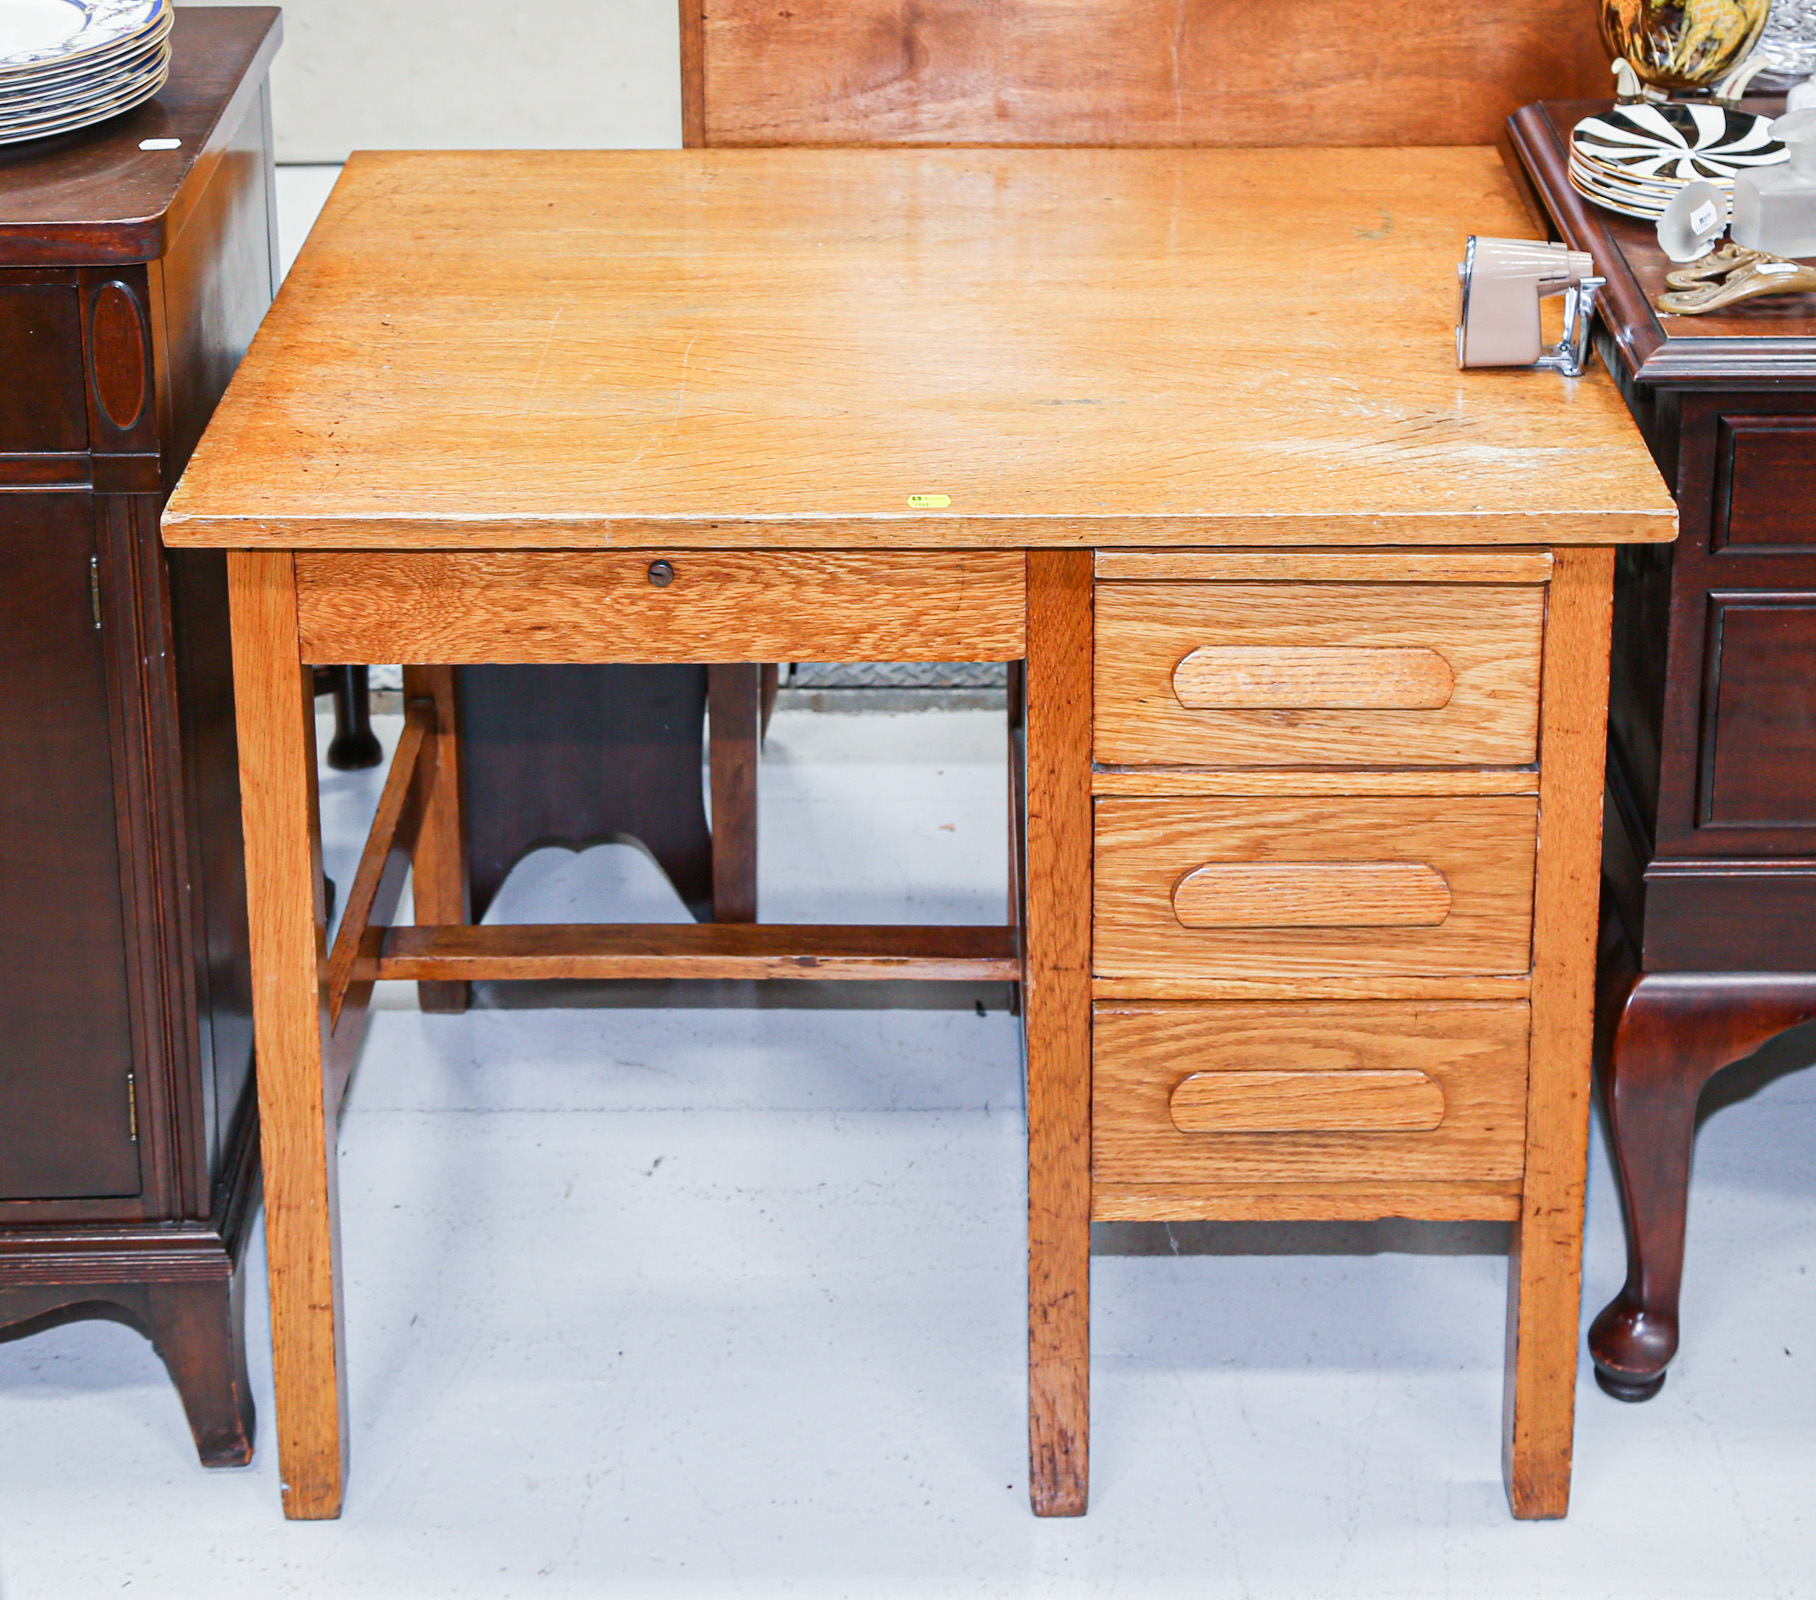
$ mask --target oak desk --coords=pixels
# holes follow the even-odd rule
[[[165,514],[170,543],[230,550],[280,1440],[288,1514],[332,1517],[341,1505],[345,1439],[332,1120],[364,997],[375,977],[1008,975],[1023,983],[1029,1111],[1031,1491],[1041,1513],[1085,1508],[1089,1221],[1098,1218],[1426,1216],[1514,1221],[1507,1473],[1517,1515],[1561,1515],[1568,1500],[1612,544],[1672,537],[1674,507],[1609,382],[1454,370],[1454,267],[1465,234],[1531,232],[1493,151],[992,150],[360,155],[348,167]],[[1022,660],[1025,752],[1020,926],[998,929],[466,927],[458,855],[458,746],[451,663],[752,660]],[[413,666],[407,726],[334,951],[325,949],[308,664],[402,659]],[[413,854],[419,928],[385,928]]]

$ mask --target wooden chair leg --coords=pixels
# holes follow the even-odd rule
[[[384,757],[382,747],[372,729],[370,715],[369,673],[365,665],[328,668],[335,713],[335,731],[325,756],[328,766],[339,771],[360,770],[378,765]]]
[[[340,1514],[346,1459],[345,1367],[339,1287],[339,1231],[336,1153],[325,1068],[328,1050],[324,896],[320,860],[312,674],[297,661],[298,620],[293,560],[289,552],[231,552],[228,556],[236,709],[241,783],[279,1455],[286,1516],[329,1519]]]
[[[1026,695],[1026,874],[1023,979],[1029,1166],[1029,1417],[1031,1502],[1038,1516],[1082,1515],[1088,1496],[1089,1370],[1092,809],[1090,789],[1092,556],[1089,551],[1041,551],[1028,553]]]
[[[722,664],[708,668],[709,758],[712,805],[713,920],[720,922],[755,922],[757,918],[757,770],[761,723],[761,668],[754,664]]]
[[[427,697],[435,702],[437,723],[437,773],[412,856],[412,893],[417,925],[455,925],[470,922],[470,898],[465,837],[461,817],[460,749],[458,707],[453,668],[442,666],[407,666],[404,670],[405,701]],[[437,980],[418,983],[419,1005],[423,1012],[459,1014],[468,1008],[470,987],[466,982]]]
[[[1628,1249],[1628,1274],[1623,1290],[1597,1315],[1588,1337],[1598,1382],[1606,1393],[1624,1401],[1644,1401],[1660,1391],[1679,1343],[1679,1314],[1689,1179],[1698,1099],[1712,1077],[1785,1029],[1816,1016],[1816,983],[1777,978],[1688,974],[1647,974],[1638,978],[1627,997],[1602,1074],[1603,1100],[1622,1198]]]
[[[780,688],[780,664],[766,663],[761,666],[760,689],[759,743],[765,741]]]

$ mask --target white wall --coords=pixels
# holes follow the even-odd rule
[[[278,161],[290,163],[339,162],[355,148],[592,148],[677,146],[680,142],[677,0],[289,0],[284,5],[285,41],[272,71]],[[178,0],[183,4],[210,4],[217,0]]]

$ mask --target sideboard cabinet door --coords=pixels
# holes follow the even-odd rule
[[[0,837],[0,1194],[1,1201],[134,1195],[141,1184],[131,1078],[133,1059],[107,685],[92,560],[95,550],[94,501],[86,491],[0,491]]]

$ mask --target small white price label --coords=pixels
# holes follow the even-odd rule
[[[1691,212],[1689,220],[1691,230],[1700,233],[1717,225],[1719,215],[1716,204],[1712,201],[1706,201]]]

